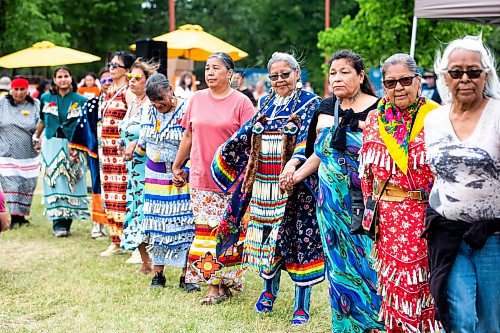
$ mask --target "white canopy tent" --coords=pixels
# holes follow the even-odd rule
[[[411,44],[410,55],[414,57],[415,49],[415,45],[417,29],[417,22],[418,18],[445,19],[449,19],[465,21],[473,23],[479,23],[496,25],[500,25],[500,0],[419,0],[415,0]]]

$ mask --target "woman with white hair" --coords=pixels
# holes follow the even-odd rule
[[[264,288],[254,307],[259,313],[272,311],[279,290],[281,271],[286,270],[295,284],[295,302],[292,325],[301,325],[308,322],[310,297],[312,286],[324,280],[324,259],[319,229],[315,211],[316,200],[317,172],[283,192],[278,185],[292,177],[297,168],[307,159],[305,148],[310,121],[321,101],[317,95],[304,91],[300,82],[300,68],[296,59],[289,54],[276,52],[268,62],[268,69],[273,91],[261,104],[258,114],[248,122],[229,140],[216,153],[212,166],[212,176],[217,184],[224,190],[228,189],[239,179],[238,175],[245,171],[244,181],[235,195],[244,203],[249,205],[248,226],[235,225],[247,208],[234,199],[219,228],[219,237],[223,242],[246,232],[243,254],[243,265],[258,272],[264,280]]]
[[[447,332],[464,332],[473,333],[500,332],[500,255],[500,148],[500,86],[492,54],[483,44],[480,36],[469,36],[450,42],[442,56],[436,57],[435,70],[439,77],[439,91],[444,101],[448,104],[433,111],[425,119],[427,157],[435,178],[426,213],[426,234],[428,242],[431,273],[430,290],[435,299],[436,315]]]

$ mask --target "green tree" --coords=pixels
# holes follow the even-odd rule
[[[199,24],[208,32],[248,52],[250,56],[236,63],[240,67],[265,67],[270,56],[277,51],[294,52],[302,62],[302,66],[310,71],[310,79],[316,88],[321,87],[323,76],[321,65],[324,60],[317,47],[317,33],[324,28],[324,0],[312,0],[307,2],[295,0],[176,0],[176,20],[177,26],[184,24]],[[167,32],[169,24],[167,0],[149,0],[144,3],[145,21],[142,25],[143,30],[149,32],[149,36],[154,36]],[[355,14],[358,9],[357,3],[350,0],[333,1],[331,12],[331,21],[333,26],[340,23],[341,18],[348,14]]]
[[[61,9],[64,13],[64,20],[65,28],[71,36],[71,43],[72,47],[104,57],[109,51],[122,50],[128,50],[130,44],[132,44],[141,33],[142,29],[140,23],[143,22],[142,0],[118,0],[114,1],[92,0],[84,1],[61,1]]]
[[[69,45],[70,34],[63,29],[64,15],[60,7],[61,0],[32,0],[28,1],[20,0],[3,0],[1,7],[3,17],[0,26],[5,29],[0,37],[0,53],[3,55],[25,48],[29,47],[35,43],[44,40],[48,40],[60,45]]]
[[[500,61],[500,28],[496,28],[489,36],[487,40],[487,44],[495,55],[497,62]],[[497,72],[500,72],[500,67],[497,66]]]
[[[318,47],[328,56],[337,50],[348,48],[362,55],[368,67],[374,67],[379,65],[381,59],[384,59],[395,53],[402,52],[409,53],[412,26],[413,10],[413,1],[373,0],[357,0],[361,9],[354,18],[347,16],[343,18],[340,27],[320,32]],[[419,19],[418,24],[415,56],[420,66],[431,67],[435,58],[436,50],[441,49],[445,43],[467,34],[477,34],[482,31],[485,39],[493,29],[488,26],[449,21],[437,20]]]

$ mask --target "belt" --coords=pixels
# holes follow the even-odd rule
[[[389,183],[382,194],[382,196],[380,192],[383,187],[383,182],[375,181],[376,185],[373,189],[373,195],[378,198],[380,196],[380,200],[387,201],[397,202],[401,202],[408,198],[409,199],[418,201],[422,203],[428,202],[428,195],[425,191],[421,190],[415,190],[407,191],[403,188],[399,186]]]

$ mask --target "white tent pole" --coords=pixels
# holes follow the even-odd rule
[[[412,31],[411,39],[410,56],[413,57],[414,57],[415,53],[416,35],[417,31],[417,17],[415,16],[413,16],[413,20]]]

